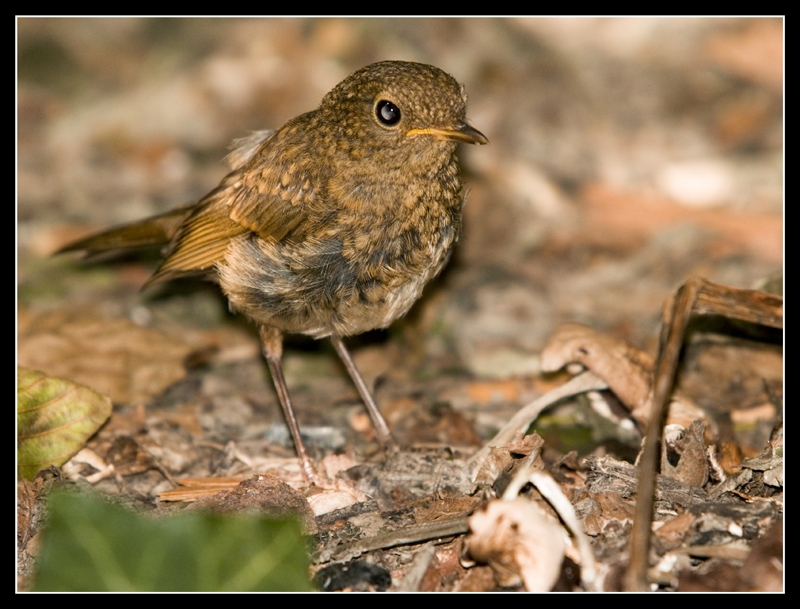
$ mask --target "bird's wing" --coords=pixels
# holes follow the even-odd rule
[[[228,174],[218,187],[203,199],[180,227],[163,262],[148,283],[209,270],[224,259],[230,240],[239,236],[254,233],[264,239],[280,241],[291,233],[293,239],[302,238],[302,226],[308,206],[320,200],[319,163],[312,160],[300,143],[295,147],[283,140],[278,147],[274,138],[266,133],[256,147],[250,140],[241,147],[247,149],[243,156],[237,156],[234,163],[240,163],[239,168]]]
[[[224,192],[219,192],[222,188],[222,184],[197,205],[178,230],[162,262],[147,284],[163,281],[182,276],[196,274],[212,270],[215,265],[223,259],[231,239],[248,232],[246,228],[231,220],[228,214],[229,209]]]
[[[240,185],[230,203],[230,219],[236,222],[265,239],[280,241],[292,232],[292,238],[298,238],[303,220],[309,216],[308,209],[321,204],[326,166],[310,149],[307,142],[292,129],[286,129],[276,134],[253,158],[241,175]]]

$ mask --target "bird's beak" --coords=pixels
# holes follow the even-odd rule
[[[455,128],[417,128],[409,130],[406,134],[407,136],[422,135],[428,135],[440,140],[453,140],[466,143],[483,145],[489,143],[488,138],[476,129],[465,123],[459,123]]]

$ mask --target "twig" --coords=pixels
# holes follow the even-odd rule
[[[523,434],[544,409],[566,398],[590,391],[606,390],[609,386],[592,372],[587,371],[573,378],[563,385],[538,398],[524,407],[514,415],[502,429],[481,449],[468,462],[468,470],[473,481],[491,452],[492,447],[500,446],[510,443],[518,433]]]
[[[349,560],[365,552],[426,541],[466,533],[469,529],[467,515],[435,521],[432,521],[405,527],[399,530],[389,532],[358,540],[332,551],[322,551],[313,562],[318,563],[333,561],[344,561]]]
[[[665,307],[655,371],[653,393],[644,446],[639,463],[637,501],[631,539],[630,564],[624,580],[625,589],[629,591],[649,591],[647,575],[651,523],[653,511],[658,455],[664,419],[672,390],[688,323],[693,314],[716,314],[753,323],[780,328],[783,320],[783,298],[755,290],[744,290],[716,284],[698,277],[693,277],[683,284]]]

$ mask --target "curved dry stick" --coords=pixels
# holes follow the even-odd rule
[[[587,371],[573,378],[563,385],[538,398],[518,411],[490,441],[469,460],[468,469],[474,482],[477,474],[490,453],[492,447],[502,446],[511,442],[518,433],[524,434],[532,422],[543,410],[561,400],[571,396],[590,391],[600,391],[608,388],[607,383],[591,372]]]

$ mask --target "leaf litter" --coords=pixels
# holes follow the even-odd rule
[[[373,20],[369,29],[356,20],[225,20],[207,23],[136,20],[63,21],[30,19],[21,25],[19,176],[18,362],[109,394],[115,405],[107,424],[69,462],[18,484],[19,587],[29,586],[51,487],[89,487],[158,519],[210,498],[218,505],[256,507],[274,490],[274,509],[298,512],[298,496],[311,507],[315,529],[309,550],[326,589],[471,590],[525,589],[525,565],[513,560],[517,539],[505,547],[504,575],[467,555],[470,516],[497,502],[526,467],[549,474],[572,505],[594,555],[597,573],[587,577],[578,536],[534,483],[526,482],[514,501],[528,501],[563,535],[564,552],[552,590],[621,589],[635,512],[637,474],[634,466],[651,380],[659,308],[671,290],[693,274],[744,287],[773,272],[782,262],[781,97],[780,20]],[[356,394],[326,348],[299,339],[287,346],[286,375],[330,488],[306,488],[286,435],[255,337],[226,314],[224,299],[190,283],[154,294],[135,293],[152,268],[146,258],[107,265],[105,273],[45,257],[78,233],[145,216],[202,194],[221,177],[216,162],[228,141],[252,129],[275,125],[318,99],[320,73],[336,78],[332,55],[354,70],[364,64],[364,36],[374,31],[370,46],[380,55],[386,40],[452,72],[468,82],[476,124],[493,138],[485,156],[464,155],[470,192],[463,239],[446,274],[390,336],[376,333],[354,342],[354,355],[405,450],[387,458],[376,450]],[[660,590],[782,590],[783,368],[781,336],[707,321],[689,334],[669,416],[668,441],[661,460],[669,466],[656,481],[649,581]],[[32,60],[49,49],[79,71],[71,86],[89,85],[92,95],[79,95]],[[141,66],[183,66],[168,76],[128,78]],[[585,329],[578,342],[560,341],[562,322],[580,322]],[[549,392],[589,380],[578,397]],[[182,32],[211,53],[173,44]],[[231,96],[229,72],[249,75]],[[275,491],[270,475],[277,476],[297,493]],[[167,62],[141,59],[154,51],[167,52]],[[544,362],[550,346],[560,354],[556,364]],[[306,67],[281,78],[287,64]],[[588,441],[576,442],[575,429],[585,429]],[[512,419],[528,403],[527,421]],[[101,42],[111,27],[114,49]]]

